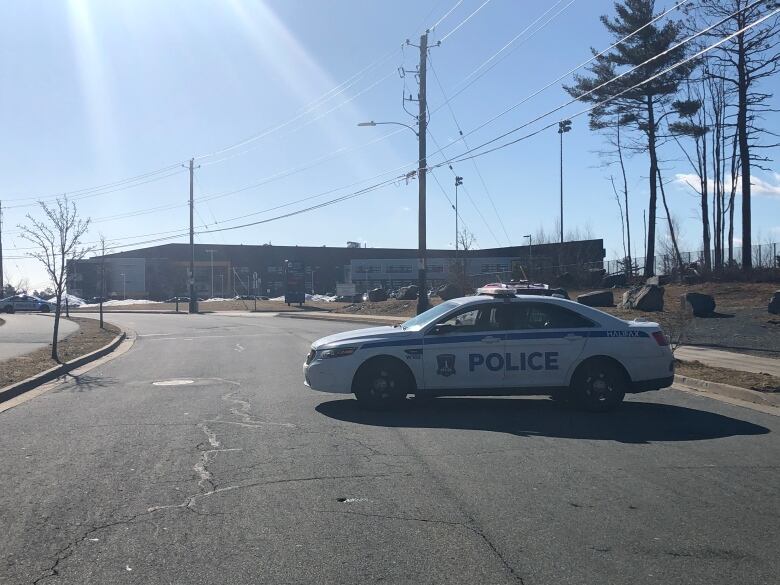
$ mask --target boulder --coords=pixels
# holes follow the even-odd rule
[[[614,306],[613,290],[602,290],[582,294],[577,296],[577,302],[584,305],[592,307],[610,307]]]
[[[379,302],[388,300],[388,292],[381,288],[377,288],[369,291],[368,294],[368,300],[372,302]]]
[[[780,314],[780,290],[774,292],[773,296],[770,300],[768,307],[768,312],[772,314]]]
[[[407,287],[403,287],[399,289],[397,299],[402,300],[413,300],[417,299],[418,293],[418,285],[411,285]]]
[[[443,300],[448,300],[464,296],[462,288],[458,285],[453,283],[449,283],[439,288],[438,292],[438,296]]]
[[[656,285],[644,285],[644,286],[632,288],[624,293],[622,302],[620,308],[641,310],[642,311],[662,311],[664,303],[664,288]]]
[[[688,310],[692,312],[694,316],[701,317],[711,316],[714,313],[716,304],[713,296],[706,294],[694,292],[689,292],[681,295],[681,306],[684,310]]]
[[[627,277],[626,273],[617,273],[604,276],[601,282],[601,288],[625,287],[627,284]]]

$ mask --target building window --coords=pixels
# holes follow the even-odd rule
[[[355,273],[362,274],[374,273],[378,273],[382,271],[380,266],[376,265],[366,265],[362,266],[357,266],[355,269]]]
[[[408,274],[412,272],[412,265],[391,265],[386,268],[386,273],[393,274]]]
[[[483,264],[481,272],[484,273],[496,273],[509,272],[509,265],[502,263],[498,263],[494,264]]]

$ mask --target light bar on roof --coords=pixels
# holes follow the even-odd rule
[[[501,296],[506,297],[511,297],[516,295],[516,290],[515,288],[502,283],[491,283],[477,289],[477,295],[485,295],[499,297]]]

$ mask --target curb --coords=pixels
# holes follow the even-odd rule
[[[673,382],[700,393],[717,395],[732,399],[770,407],[780,409],[780,394],[769,393],[765,393],[743,388],[721,383],[707,381],[675,374]]]
[[[336,321],[358,323],[363,323],[381,325],[395,325],[403,322],[407,320],[406,318],[396,317],[383,317],[369,318],[365,316],[354,316],[347,314],[336,314],[332,313],[320,314],[313,314],[289,313],[279,312],[276,317],[299,319],[313,319],[327,321]]]
[[[127,333],[124,330],[106,345],[90,353],[84,355],[40,373],[17,383],[0,389],[0,403],[7,401],[33,389],[60,376],[111,353],[120,343],[126,339]]]

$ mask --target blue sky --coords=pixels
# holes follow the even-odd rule
[[[100,233],[124,245],[188,228],[188,176],[179,163],[197,157],[195,197],[223,196],[196,203],[196,224],[223,227],[274,216],[342,195],[413,168],[418,146],[412,133],[397,126],[357,127],[365,120],[415,122],[402,108],[402,91],[418,93],[413,75],[400,79],[398,68],[414,69],[418,58],[416,47],[401,47],[405,38],[417,43],[420,33],[457,4],[456,0],[332,0],[110,0],[7,1],[0,27],[0,195],[4,208],[5,273],[12,282],[26,276],[32,288],[45,284],[43,272],[32,260],[20,258],[28,245],[16,233],[26,213],[38,214],[32,200],[106,184],[171,166],[134,188],[75,194],[81,215],[94,218],[88,241],[95,241]],[[611,43],[597,16],[612,11],[612,1],[582,0],[554,2],[491,0],[450,36],[449,32],[481,6],[485,0],[464,0],[431,33],[431,43],[447,38],[429,54],[432,66],[448,97],[463,87],[465,78],[553,5],[552,20],[535,35],[522,37],[503,60],[450,101],[458,126],[467,133],[588,58],[590,45],[601,50]],[[460,199],[461,216],[481,247],[523,243],[523,234],[553,230],[559,211],[558,136],[553,128],[523,142],[455,167],[466,183]],[[196,237],[202,243],[344,245],[347,240],[365,241],[368,246],[417,247],[417,182],[399,182],[331,207],[251,227]],[[621,251],[618,211],[605,170],[596,151],[605,147],[602,138],[588,130],[586,116],[580,116],[565,139],[565,225],[603,237],[609,258]],[[769,171],[755,171],[761,185],[754,198],[754,241],[780,241],[780,175],[772,162]],[[472,148],[569,100],[557,84],[466,138]],[[428,245],[432,248],[452,247],[455,217],[435,180],[428,178]],[[458,130],[435,76],[429,74],[430,131],[442,147],[458,140]],[[670,205],[681,223],[685,249],[699,248],[696,194],[683,185],[669,187]],[[640,154],[628,164],[633,232],[641,235],[642,213],[647,201],[647,160]],[[663,147],[667,177],[690,172],[674,143]],[[450,197],[454,196],[453,175],[445,166],[434,173]],[[331,190],[330,195],[264,213],[258,212]],[[583,109],[576,104],[545,120],[551,122]],[[430,164],[443,160],[435,143],[429,138]],[[462,142],[447,147],[446,155],[467,150]],[[780,130],[777,116],[766,119],[767,128]],[[636,252],[642,255],[641,237],[635,239]],[[249,138],[246,144],[214,155]],[[765,89],[778,90],[775,78]],[[659,11],[673,3],[658,1]]]

